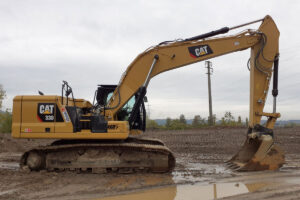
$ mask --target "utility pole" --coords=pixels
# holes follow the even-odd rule
[[[213,71],[212,64],[212,62],[210,61],[205,61],[206,69],[207,67],[208,83],[208,88],[209,104],[209,125],[213,126],[213,119],[212,106],[212,102],[211,87],[211,81],[210,77]]]

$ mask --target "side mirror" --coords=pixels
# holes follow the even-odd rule
[[[145,100],[143,101],[147,103],[148,101],[147,96],[144,96],[143,100]]]

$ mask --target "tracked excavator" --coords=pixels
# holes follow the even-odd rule
[[[63,80],[61,95],[57,96],[44,95],[16,96],[13,101],[13,113],[12,134],[13,138],[46,139],[57,139],[52,144],[31,149],[23,154],[19,166],[32,170],[73,170],[78,172],[85,171],[96,173],[105,173],[109,172],[130,173],[139,171],[156,172],[171,172],[175,165],[175,158],[172,152],[160,140],[144,139],[135,136],[145,131],[146,115],[144,103],[147,87],[151,78],[161,73],[194,63],[230,53],[247,49],[251,49],[251,56],[248,62],[248,67],[250,71],[250,102],[249,125],[245,142],[240,151],[227,162],[228,167],[238,171],[277,170],[284,164],[284,153],[274,142],[273,130],[276,120],[281,114],[276,112],[276,98],[278,91],[279,35],[279,30],[270,16],[266,16],[262,19],[233,27],[225,27],[208,33],[185,39],[165,41],[149,48],[137,56],[128,67],[117,85],[98,85],[93,103],[83,99],[75,99],[71,86]],[[263,111],[271,79],[273,73],[273,87],[272,94],[274,98],[273,113],[267,113]],[[257,30],[247,29],[234,35],[215,37],[243,26],[261,22]],[[264,115],[267,119],[266,124],[261,124],[261,119]]]

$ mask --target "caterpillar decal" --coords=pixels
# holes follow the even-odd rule
[[[200,45],[196,46],[188,47],[189,52],[191,56],[191,57],[196,58],[202,57],[203,56],[208,55],[213,53],[212,49],[207,45]]]
[[[54,122],[55,116],[54,118],[55,110],[55,104],[53,103],[38,103],[38,107],[37,112],[38,120],[42,122]]]

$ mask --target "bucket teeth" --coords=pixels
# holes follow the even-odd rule
[[[228,167],[232,170],[236,170],[242,167],[240,167],[240,166],[234,163],[233,163],[229,166]]]
[[[232,164],[227,167],[230,169],[232,169],[236,167],[236,165],[234,164]]]
[[[238,171],[242,168],[239,166],[235,166],[235,167],[231,169],[234,171]]]
[[[230,167],[235,166],[235,164],[231,162],[230,163],[226,163],[226,165],[228,168],[232,168]]]

